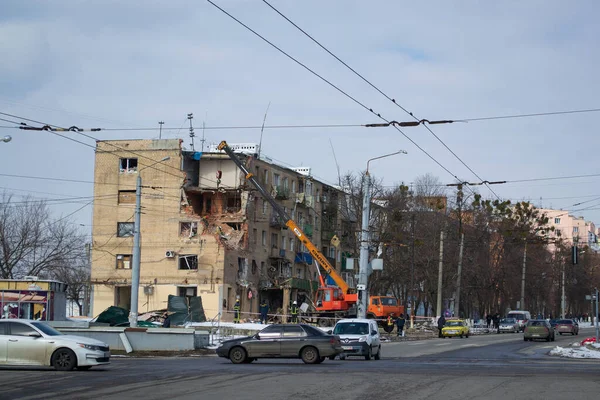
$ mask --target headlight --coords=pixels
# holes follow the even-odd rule
[[[78,343],[79,346],[86,349],[94,351],[100,351],[100,347],[95,345],[90,345],[86,344]]]
[[[366,336],[362,336],[359,338],[359,342],[363,342],[367,341],[368,336],[364,335]]]

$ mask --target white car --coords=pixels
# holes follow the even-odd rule
[[[344,359],[347,356],[364,356],[365,360],[369,360],[373,357],[378,361],[381,357],[381,344],[379,331],[376,320],[366,319],[344,319],[337,322],[332,332],[334,335],[338,335],[344,352],[340,355],[340,359]]]
[[[62,371],[77,369],[86,370],[94,366],[109,364],[110,359],[110,351],[108,345],[100,341],[89,338],[63,334],[41,321],[17,319],[0,319],[0,365],[10,365],[49,366]]]

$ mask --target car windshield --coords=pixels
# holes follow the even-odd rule
[[[31,325],[42,332],[46,335],[51,336],[55,336],[62,335],[62,333],[56,330],[48,325],[45,324],[40,322],[32,322]]]
[[[501,323],[513,324],[517,321],[513,318],[505,318],[500,320]]]
[[[397,301],[395,298],[391,297],[382,297],[381,300],[381,304],[385,306],[395,306],[397,305]]]
[[[521,313],[512,313],[508,316],[511,318],[513,318],[517,320],[523,320],[525,319],[525,315]]]
[[[532,320],[534,321],[529,321],[527,325],[530,326],[546,326],[545,323],[545,321],[537,320]]]
[[[445,324],[445,326],[452,327],[459,326],[463,326],[463,322],[461,321],[447,321]]]
[[[358,322],[354,323],[338,323],[335,327],[333,333],[337,335],[350,334],[364,335],[369,334],[368,323],[361,323]]]

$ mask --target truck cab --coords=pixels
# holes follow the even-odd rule
[[[395,320],[399,315],[404,313],[404,306],[399,305],[399,301],[395,297],[389,296],[370,296],[369,301],[367,312],[367,317],[373,319],[385,319],[389,316],[392,316]]]

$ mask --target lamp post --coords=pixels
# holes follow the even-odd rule
[[[370,185],[369,164],[371,161],[399,154],[408,154],[404,149],[396,152],[369,159],[367,162],[367,167],[363,187],[363,204],[362,215],[361,238],[359,268],[359,280],[357,288],[359,294],[359,298],[357,314],[357,318],[366,318],[367,302],[368,265],[369,259],[368,249],[369,233],[370,200]]]
[[[138,170],[138,174],[136,182],[136,204],[134,220],[134,237],[132,261],[131,295],[130,311],[129,316],[130,327],[137,327],[138,317],[138,300],[140,276],[140,259],[141,255],[140,242],[140,235],[141,231],[140,227],[141,211],[141,196],[142,184],[141,171],[147,168],[170,159],[168,155],[162,159],[142,168]]]
[[[12,139],[13,138],[9,135],[4,136],[1,140],[1,141],[6,143],[11,141]]]

